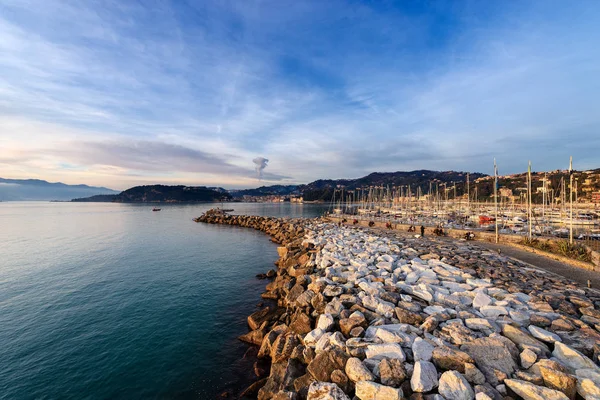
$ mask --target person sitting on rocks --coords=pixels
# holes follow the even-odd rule
[[[375,223],[374,221],[370,221],[368,225],[370,226],[368,227],[372,227],[376,224]]]
[[[353,225],[356,225],[360,222],[356,219],[353,220]]]

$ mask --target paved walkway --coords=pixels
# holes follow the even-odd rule
[[[470,242],[470,244],[478,245],[493,251],[500,249],[502,254],[522,261],[533,265],[539,268],[571,279],[587,287],[587,280],[591,281],[592,288],[600,289],[600,273],[579,268],[569,265],[553,259],[504,244],[499,244],[477,241],[479,242]]]

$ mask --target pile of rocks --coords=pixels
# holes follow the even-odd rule
[[[256,394],[259,399],[358,399],[362,400],[413,399],[449,400],[494,399],[600,399],[600,293],[559,277],[481,249],[470,243],[411,238],[324,223],[320,221],[288,221],[257,217],[223,217],[222,223],[234,222],[265,231],[286,245],[280,247],[277,273],[263,297],[277,300],[278,307],[266,308],[247,317],[251,331],[242,339],[260,346],[257,356],[271,360],[270,374],[248,388],[245,395]]]

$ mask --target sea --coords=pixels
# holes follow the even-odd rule
[[[153,212],[149,204],[18,202],[0,202],[0,399],[214,399],[225,391],[235,392],[254,379],[252,361],[244,357],[248,347],[236,338],[248,331],[246,317],[258,308],[266,282],[255,276],[272,268],[277,258],[276,245],[263,233],[246,228],[203,224],[191,221],[216,204],[160,204],[161,211]],[[233,213],[281,217],[315,217],[326,211],[327,206],[311,204],[272,203],[226,203],[224,208],[234,208]]]

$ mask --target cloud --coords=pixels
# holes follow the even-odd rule
[[[491,173],[492,157],[496,157],[503,172],[523,171],[531,158],[537,170],[559,168],[571,153],[580,168],[597,167],[596,134],[600,127],[598,112],[600,57],[594,46],[600,39],[600,12],[594,2],[548,7],[533,3],[428,3],[419,5],[306,1],[290,3],[207,1],[162,2],[151,7],[139,2],[54,2],[5,0],[0,7],[0,147],[0,162],[13,177],[52,176],[110,186],[146,181],[205,183],[239,186],[254,186],[251,159],[260,153],[270,160],[266,181],[305,182],[320,178],[358,176],[377,171],[426,168],[474,170]]]

